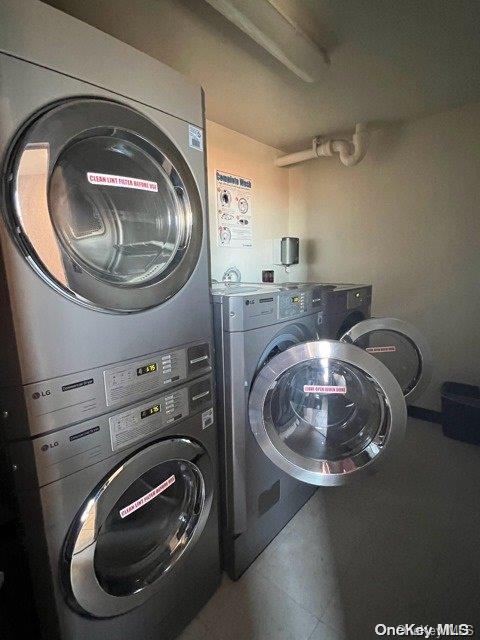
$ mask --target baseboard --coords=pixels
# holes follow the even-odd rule
[[[411,417],[422,420],[434,423],[441,424],[441,412],[436,411],[414,406],[408,406],[408,415]]]

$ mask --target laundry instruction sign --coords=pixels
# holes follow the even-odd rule
[[[175,475],[172,475],[159,485],[141,497],[119,511],[120,517],[123,519],[147,504],[171,486],[175,481]]]
[[[253,187],[252,180],[218,170],[216,170],[216,197],[217,219],[217,242],[220,247],[251,247],[253,238],[252,219],[252,213]]]
[[[344,395],[348,392],[346,386],[328,385],[304,385],[303,388],[304,393],[323,394],[337,394]]]
[[[158,192],[158,184],[155,182],[143,179],[107,174],[92,172],[87,172],[87,178],[90,183],[95,185],[127,188],[148,191]]]
[[[392,345],[390,346],[383,346],[365,347],[367,348],[365,350],[369,353],[374,353],[372,354],[381,353],[389,353],[396,352],[396,346]]]

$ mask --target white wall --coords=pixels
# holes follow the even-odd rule
[[[289,216],[289,188],[288,171],[274,167],[274,159],[282,152],[215,123],[207,120],[207,152],[212,275],[214,279],[221,280],[226,269],[232,265],[240,269],[244,281],[261,282],[262,269],[273,269],[273,239],[288,234]],[[219,170],[253,180],[253,247],[229,248],[218,246],[216,211],[217,207],[215,173]],[[280,281],[304,277],[299,267],[292,267],[287,275],[282,267],[275,267],[275,280]]]
[[[439,409],[439,385],[446,379],[479,384],[480,379],[480,103],[414,121],[402,126],[384,127],[373,134],[370,152],[356,168],[346,169],[335,159],[317,159],[290,170],[290,234],[312,239],[308,259],[309,280],[328,281],[372,282],[374,289],[374,314],[398,317],[412,322],[424,332],[432,345],[434,360],[434,378],[429,388],[415,404],[434,409]]]

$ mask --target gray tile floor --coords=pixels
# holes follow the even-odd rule
[[[480,448],[443,438],[440,426],[410,419],[407,437],[400,451],[376,474],[345,487],[320,489],[261,555],[237,583],[224,578],[221,588],[181,636],[181,640],[359,640],[378,637],[373,630],[377,623],[477,623],[480,638]]]

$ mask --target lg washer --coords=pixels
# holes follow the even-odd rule
[[[145,640],[172,639],[191,620],[216,589],[220,580],[217,502],[217,442],[213,408],[213,379],[209,375],[120,410],[32,439],[10,443],[10,456],[16,468],[16,485],[35,583],[42,638],[67,640],[115,638],[125,640],[135,637]]]

